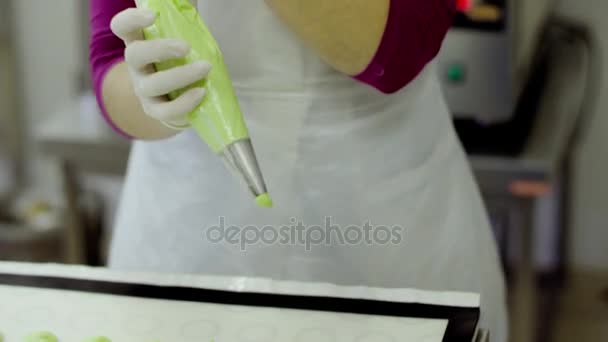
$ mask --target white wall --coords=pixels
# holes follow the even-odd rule
[[[79,53],[77,6],[78,0],[13,0],[13,13],[12,17],[15,35],[14,40],[17,50],[20,84],[24,97],[21,102],[25,121],[25,132],[27,136],[28,170],[30,180],[46,194],[55,195],[59,186],[56,165],[37,153],[31,139],[33,126],[49,116],[55,108],[75,97],[78,92],[78,77],[84,61]]]
[[[600,76],[602,80],[597,107],[594,113],[587,113],[593,117],[589,132],[582,142],[576,158],[578,165],[576,170],[573,226],[574,232],[570,242],[572,250],[572,258],[571,262],[575,267],[608,270],[608,17],[608,0],[561,0],[559,11],[562,15],[579,20],[588,24],[594,31],[600,43],[603,56],[603,70]]]

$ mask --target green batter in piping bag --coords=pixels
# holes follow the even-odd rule
[[[200,17],[195,7],[187,0],[137,0],[138,7],[150,10],[158,14],[155,24],[144,30],[145,39],[171,38],[180,39],[191,45],[191,50],[187,57],[155,64],[157,70],[161,71],[198,61],[209,61],[213,67],[207,78],[189,87],[205,87],[206,95],[200,106],[187,116],[191,125],[215,153],[221,156],[230,169],[247,185],[261,207],[272,207],[272,201],[267,191],[238,101],[218,44]],[[190,88],[185,88],[168,95],[173,100]]]

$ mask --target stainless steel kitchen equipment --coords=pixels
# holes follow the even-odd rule
[[[554,0],[458,0],[459,12],[454,27],[448,34],[438,59],[443,88],[450,108],[456,118],[464,118],[473,119],[486,124],[510,120],[516,104],[530,73],[539,39],[551,10]]]

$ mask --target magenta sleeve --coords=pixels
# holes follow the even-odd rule
[[[103,100],[102,92],[104,79],[108,71],[116,64],[124,60],[124,43],[111,32],[110,25],[112,18],[118,13],[129,7],[135,7],[135,0],[90,0],[90,24],[91,28],[90,51],[90,63],[94,88],[99,106],[105,119],[112,128],[118,133],[127,138],[132,138],[114,124],[107,113]]]
[[[401,89],[413,80],[438,53],[447,32],[451,26],[456,10],[456,0],[391,0],[388,22],[380,45],[371,63],[361,74],[357,75],[355,79],[368,84],[387,94],[393,93]]]

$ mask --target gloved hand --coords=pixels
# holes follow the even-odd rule
[[[126,45],[125,58],[136,93],[146,114],[175,129],[183,129],[189,127],[187,115],[199,105],[205,94],[205,88],[192,88],[177,98],[170,101],[167,96],[170,92],[184,88],[205,78],[211,69],[211,65],[207,62],[198,62],[158,72],[154,68],[153,63],[184,57],[189,53],[190,49],[189,45],[181,40],[169,39],[144,40],[143,29],[153,24],[156,18],[155,13],[144,9],[130,8],[116,15],[111,22],[111,28],[115,35],[122,39]]]

